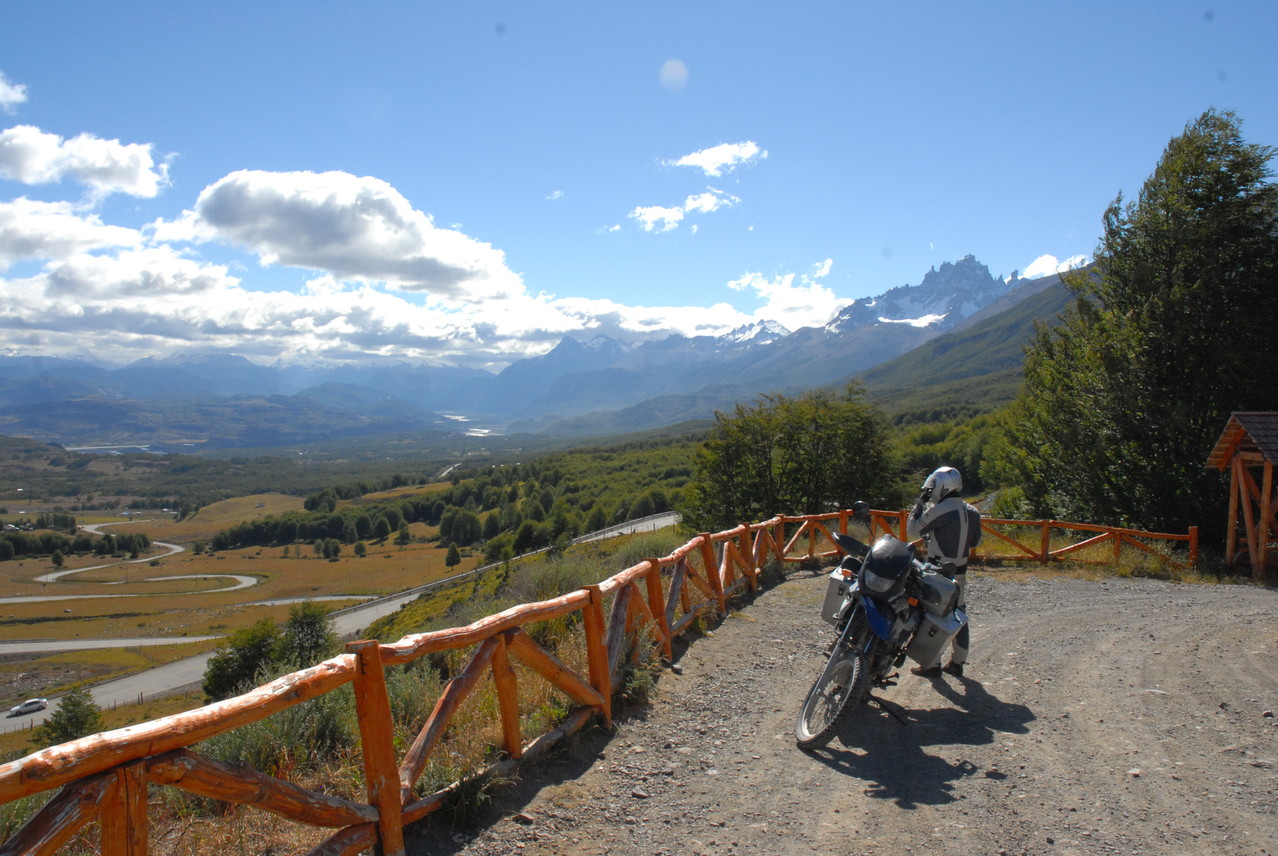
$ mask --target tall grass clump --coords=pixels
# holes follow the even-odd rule
[[[318,771],[331,759],[359,748],[359,737],[353,689],[349,684],[335,690],[284,710],[269,717],[215,736],[193,747],[197,751],[222,762],[245,764],[270,775],[283,776],[290,773],[306,774]]]

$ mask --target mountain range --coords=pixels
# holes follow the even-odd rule
[[[995,397],[1011,398],[1019,379],[1022,351],[1036,320],[1052,321],[1063,309],[1069,294],[1056,275],[1032,280],[996,277],[972,255],[930,270],[918,285],[905,285],[848,305],[825,326],[792,331],[765,321],[716,337],[675,336],[631,345],[607,337],[565,338],[547,354],[514,362],[499,373],[379,358],[339,365],[257,364],[237,355],[190,353],[148,358],[123,366],[106,365],[88,354],[61,357],[0,355],[0,433],[72,446],[143,446],[192,452],[200,449],[286,447],[335,438],[413,433],[442,437],[467,432],[537,432],[574,435],[623,433],[711,417],[715,411],[766,392],[792,392],[860,377],[877,401],[961,403],[963,382],[1001,374]]]

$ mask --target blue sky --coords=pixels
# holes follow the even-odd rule
[[[848,302],[920,280],[930,268],[972,253],[996,274],[1040,273],[1094,251],[1104,209],[1119,192],[1135,197],[1168,141],[1206,108],[1234,110],[1249,142],[1278,144],[1277,4],[1268,2],[920,3],[799,2],[495,3],[8,2],[0,7],[0,352],[60,354],[86,349],[116,362],[186,350],[236,352],[258,361],[389,356],[492,368],[549,349],[564,336],[638,338],[720,332],[763,319],[792,328],[821,325]]]

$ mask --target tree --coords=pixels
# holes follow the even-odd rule
[[[1278,191],[1268,179],[1275,149],[1243,142],[1236,116],[1209,109],[1172,140],[1134,203],[1119,197],[1106,210],[1093,272],[1067,278],[1077,300],[1057,328],[1040,330],[1027,356],[1024,389],[1005,419],[1006,440],[997,465],[1020,475],[1032,513],[1176,531],[1198,524],[1207,538],[1221,533],[1226,486],[1218,473],[1205,471],[1205,460],[1231,411],[1272,410],[1278,400],[1278,376],[1269,369],[1278,357]]]
[[[335,654],[340,648],[340,642],[336,634],[332,617],[324,607],[317,603],[309,601],[293,606],[278,641],[272,660],[298,668],[306,668]]]
[[[269,669],[274,660],[279,640],[279,627],[269,618],[263,618],[248,627],[235,631],[210,659],[203,677],[202,686],[205,695],[212,701],[224,699],[254,685]]]
[[[850,382],[841,395],[826,391],[810,391],[793,398],[782,395],[764,395],[751,406],[738,404],[732,416],[716,413],[716,423],[697,452],[695,474],[684,496],[684,521],[705,532],[770,518],[778,513],[803,514],[823,512],[864,500],[877,505],[896,500],[895,479],[886,424],[879,412],[865,402],[861,385]]]
[[[37,730],[34,741],[42,748],[59,744],[101,731],[103,724],[100,709],[86,688],[77,688],[63,696],[57,708]]]
[[[403,547],[411,543],[412,537],[408,522],[405,522],[400,524],[395,542],[398,546]]]
[[[451,568],[460,564],[461,560],[461,555],[456,543],[450,543],[448,547],[445,563],[446,567]]]

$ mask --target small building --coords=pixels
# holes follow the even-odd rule
[[[1278,500],[1275,496],[1274,463],[1278,458],[1278,412],[1233,412],[1208,458],[1206,467],[1230,472],[1230,484],[1226,554],[1229,565],[1237,565],[1246,555],[1256,579],[1263,581],[1271,553],[1278,553],[1271,539],[1278,534]],[[1245,544],[1238,545],[1240,532],[1244,536]]]

